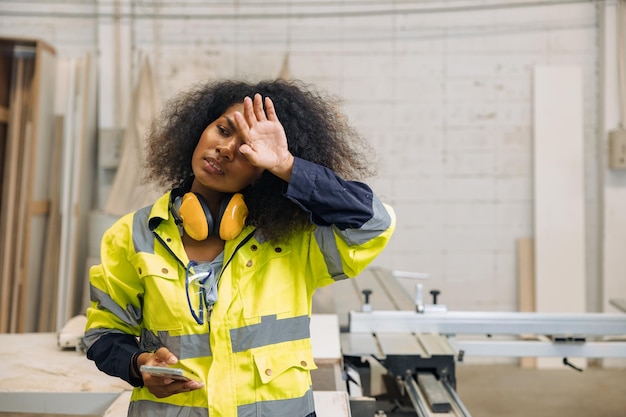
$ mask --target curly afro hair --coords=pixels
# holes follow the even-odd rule
[[[257,93],[272,98],[279,119],[284,128],[290,152],[296,157],[310,161],[329,168],[346,180],[360,180],[375,174],[374,153],[372,148],[348,123],[347,119],[340,111],[338,100],[303,82],[278,79],[253,83],[232,80],[201,83],[177,95],[166,103],[160,117],[154,121],[147,139],[145,180],[170,188],[176,188],[193,175],[191,164],[192,155],[202,133],[207,126],[218,118],[230,107]],[[282,241],[294,233],[311,227],[309,215],[282,195],[287,183],[265,170],[258,182],[242,191],[249,209],[247,223],[260,229],[267,240]]]

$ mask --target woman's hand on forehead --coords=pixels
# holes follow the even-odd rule
[[[263,168],[288,181],[293,163],[293,157],[288,149],[285,131],[277,116],[273,102],[269,97],[265,97],[265,110],[263,106],[263,99],[260,94],[256,94],[253,99],[246,97],[243,103],[243,114],[236,112],[234,117],[243,142],[239,150],[253,165]]]

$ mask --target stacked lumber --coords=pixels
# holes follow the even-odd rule
[[[96,139],[96,91],[95,60],[89,55],[76,58],[64,58],[58,60],[58,69],[55,113],[63,115],[62,161],[60,175],[59,215],[60,221],[58,236],[59,246],[56,290],[58,295],[52,302],[51,309],[56,313],[56,329],[62,328],[69,319],[78,314],[84,314],[85,296],[88,279],[84,270],[88,244],[89,216],[95,197],[94,187],[96,171],[95,145]]]
[[[49,228],[54,226],[49,222],[52,205],[50,191],[55,185],[55,176],[51,174],[51,167],[55,164],[53,119],[54,75],[55,50],[43,42],[18,39],[0,39],[0,158],[0,332],[15,332],[36,331],[40,326],[45,328],[45,322],[40,323],[40,317],[47,314],[40,309],[43,297],[50,297],[41,290],[51,288],[42,282],[43,259],[46,251]]]

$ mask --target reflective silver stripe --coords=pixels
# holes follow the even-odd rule
[[[303,397],[283,400],[279,400],[263,401],[245,405],[238,406],[238,410],[237,417],[256,417],[260,416],[267,417],[305,417],[315,411],[313,391],[310,389]]]
[[[152,232],[148,226],[148,220],[152,207],[152,206],[141,208],[136,212],[133,217],[132,235],[134,248],[136,253],[143,252],[154,254],[154,237]]]
[[[111,298],[110,295],[90,284],[90,295],[91,301],[98,303],[97,308],[101,310],[106,310],[110,312],[122,321],[130,326],[137,327],[142,320],[142,310],[129,304],[124,309]]]
[[[171,404],[146,400],[140,400],[136,401],[131,401],[128,411],[128,417],[178,417],[182,416],[189,417],[208,417],[208,408],[200,407],[179,406]]]
[[[104,328],[89,328],[85,333],[83,338],[83,342],[87,350],[105,334],[111,334],[115,333],[120,334],[128,334],[119,330]]]
[[[178,357],[183,359],[210,356],[212,355],[209,338],[209,333],[202,334],[193,334],[181,336],[181,351]]]
[[[141,350],[154,351],[161,347],[165,346],[176,356],[180,359],[184,359],[211,356],[211,351],[209,339],[209,333],[184,335],[180,336],[172,336],[166,331],[158,331],[156,336],[152,331],[144,329],[141,336],[140,343]]]
[[[391,225],[392,220],[384,205],[379,199],[374,196],[372,203],[373,213],[373,217],[357,229],[348,229],[341,231],[337,231],[344,241],[345,241],[351,245],[358,245],[363,244],[385,232]]]
[[[339,280],[347,278],[347,277],[344,273],[340,255],[335,240],[335,231],[339,233],[339,229],[332,227],[316,227],[314,230],[314,235],[319,247],[323,253],[328,272],[334,280]]]
[[[335,227],[316,227],[314,230],[314,235],[319,246],[323,254],[327,269],[331,277],[336,281],[342,280],[349,277],[344,273],[340,254],[335,241],[335,233],[341,237],[341,239],[351,245],[358,245],[363,244],[385,232],[391,226],[392,220],[383,203],[374,195],[373,202],[373,210],[374,214],[372,218],[357,229],[351,229],[341,230]]]
[[[310,320],[309,316],[302,316],[277,320],[276,315],[261,317],[261,323],[230,330],[231,339],[233,352],[241,352],[254,348],[289,341],[310,338],[310,332],[309,328]]]

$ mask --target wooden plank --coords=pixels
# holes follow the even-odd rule
[[[518,280],[519,302],[519,311],[524,312],[534,312],[535,310],[534,254],[534,243],[532,238],[520,238],[517,243],[518,261]]]
[[[8,123],[10,115],[9,109],[7,107],[1,106],[0,107],[0,123]]]
[[[448,355],[455,356],[456,354],[455,350],[450,344],[448,337],[440,334],[418,333],[420,334],[414,334],[420,344],[428,355]]]
[[[426,398],[431,410],[435,413],[446,413],[452,411],[452,406],[449,400],[449,397],[444,387],[439,383],[434,374],[427,372],[418,372],[416,377],[418,385]]]
[[[332,391],[345,389],[345,383],[342,378],[343,372],[343,358],[340,345],[338,317],[334,314],[312,314],[310,324],[311,340],[313,355],[318,369],[312,371],[311,375],[313,382],[313,388],[316,390],[328,390]]]
[[[146,159],[144,142],[152,120],[158,114],[161,103],[161,99],[149,60],[145,59],[141,66],[137,83],[132,94],[131,110],[128,116],[128,123],[124,132],[121,157],[107,200],[103,208],[104,213],[121,216],[150,204],[163,193],[154,185],[146,185],[141,182],[141,168]]]
[[[347,392],[339,391],[313,391],[316,415],[319,417],[351,417],[349,397]]]
[[[378,333],[377,339],[385,355],[419,355],[423,357],[429,357],[428,353],[423,348],[413,334],[409,333]]]
[[[30,201],[28,204],[28,215],[34,216],[45,215],[49,213],[51,205],[50,201],[45,200],[43,201]]]
[[[103,417],[127,417],[132,391],[123,391],[119,396],[104,413]]]
[[[314,358],[319,359],[342,360],[341,349],[339,337],[339,325],[337,315],[333,314],[311,314],[310,328]]]
[[[56,315],[56,302],[58,295],[58,262],[60,251],[60,238],[61,222],[59,205],[60,193],[60,179],[58,173],[61,172],[62,160],[63,126],[64,120],[62,116],[56,116],[55,121],[51,172],[57,175],[51,175],[49,183],[50,197],[50,212],[47,225],[45,249],[43,259],[42,282],[41,292],[44,296],[40,297],[40,306],[37,332],[55,331]]]
[[[519,311],[524,312],[535,312],[535,288],[534,265],[534,242],[532,238],[520,238],[517,243],[518,265],[518,293]],[[520,368],[536,368],[536,357],[521,357],[519,361]],[[522,338],[526,338],[524,335]]]
[[[7,46],[6,42],[0,41],[0,199],[4,193],[3,187],[5,183],[4,172],[5,174],[5,165],[8,161],[8,157],[6,153],[8,150],[8,124],[10,117],[9,107],[12,91],[11,87],[12,65],[13,60],[12,55],[9,51],[11,48]],[[0,250],[0,271],[2,270],[1,266],[2,262],[2,256]],[[3,277],[0,277],[0,281],[2,281]],[[0,231],[3,229],[0,225]],[[0,314],[0,323],[2,318]],[[0,283],[0,288],[2,287]]]
[[[84,275],[85,262],[88,256],[87,234],[88,230],[88,217],[93,198],[94,166],[96,162],[93,152],[96,133],[95,108],[95,61],[87,55],[78,59],[62,61],[59,66],[64,69],[58,82],[63,86],[59,94],[67,96],[67,104],[61,112],[65,115],[64,150],[64,165],[62,175],[62,193],[60,205],[62,216],[61,238],[58,274],[59,280],[59,291],[57,305],[57,328],[61,328],[69,319],[79,311],[83,311],[88,301],[83,299],[83,289],[87,282]]]
[[[90,54],[86,54],[81,60],[78,82],[79,91],[78,100],[80,118],[77,127],[77,145],[75,157],[76,176],[77,180],[74,191],[73,205],[75,219],[72,235],[72,256],[73,261],[71,265],[69,301],[66,317],[60,317],[65,322],[79,312],[85,311],[88,305],[88,299],[82,298],[85,293],[83,289],[87,282],[83,273],[88,254],[87,245],[83,243],[88,241],[88,219],[93,199],[92,188],[95,181],[93,167],[96,163],[96,158],[92,151],[95,147],[96,127],[96,83],[96,62]]]
[[[2,224],[3,217],[1,212],[2,208],[2,204],[3,198],[5,190],[5,180],[4,176],[5,172],[5,166],[8,161],[8,157],[6,153],[8,149],[8,124],[0,124],[0,233],[1,235],[4,229]],[[2,250],[0,249],[0,272],[2,271],[2,265],[3,261],[2,254]],[[4,280],[4,277],[0,276],[0,293],[2,286],[1,282]],[[2,238],[0,235],[0,248],[2,247]],[[9,85],[5,87],[10,88]],[[0,316],[0,322],[1,320],[1,314]]]
[[[69,302],[69,288],[71,265],[74,260],[71,256],[73,252],[71,238],[74,220],[73,197],[75,172],[74,161],[75,150],[78,145],[75,139],[75,116],[76,63],[74,59],[68,58],[60,61],[58,66],[60,70],[57,79],[57,94],[58,112],[64,114],[64,125],[62,153],[63,166],[61,174],[61,190],[60,203],[61,223],[59,253],[59,264],[57,272],[58,282],[58,291],[56,303],[56,327],[60,330],[69,317],[67,306]]]
[[[415,311],[415,304],[411,297],[389,270],[377,267],[370,267],[353,279],[342,280],[331,286],[317,289],[313,299],[314,313],[333,313],[338,315],[340,328],[347,329],[349,324],[348,319],[350,311],[362,311],[364,300],[363,290],[371,289],[370,302],[372,310],[398,310]]]
[[[282,62],[281,68],[280,69],[278,78],[281,79],[285,80],[289,80],[292,78],[290,68],[290,53],[286,52]]]
[[[52,145],[49,139],[51,130],[54,77],[54,50],[42,41],[1,39],[0,43],[4,52],[3,57],[11,56],[11,62],[2,61],[0,76],[3,84],[11,84],[12,90],[10,97],[5,94],[8,88],[0,94],[0,118],[8,119],[7,164],[3,169],[2,204],[0,222],[0,271],[2,278],[2,311],[0,323],[2,331],[20,332],[36,328],[41,289],[41,273],[47,216],[50,206],[47,183],[50,177],[49,166]],[[13,77],[9,76],[8,66],[11,65]]]
[[[26,187],[24,171],[24,151],[27,146],[25,138],[28,138],[26,114],[28,114],[27,110],[31,70],[27,59],[21,57],[15,59],[15,98],[11,107],[12,120],[11,125],[11,146],[15,147],[11,156],[11,164],[15,164],[11,169],[11,177],[12,187],[11,196],[8,219],[8,236],[6,240],[5,254],[9,254],[3,258],[5,262],[3,273],[10,273],[11,285],[11,298],[8,329],[11,333],[17,331],[20,300],[22,290],[21,269],[23,262],[22,256],[23,252],[22,248],[24,236],[24,219],[26,208],[24,200],[24,191]]]
[[[626,299],[625,299],[615,298],[617,299],[612,299],[609,301],[612,306],[623,312],[626,312]]]
[[[384,354],[373,335],[370,333],[361,333],[345,332],[340,334],[342,353],[349,356],[358,356],[373,355],[379,358],[383,358]]]
[[[536,308],[539,312],[583,313],[585,309],[585,225],[584,164],[582,71],[577,67],[537,66],[534,71],[534,174],[535,208],[534,213]],[[539,358],[538,367],[562,366],[559,361],[554,361],[549,358]]]
[[[0,88],[0,107],[4,108],[8,110],[11,102],[11,97],[12,93],[11,89],[12,77],[13,52],[12,54],[13,45],[5,39],[0,39]],[[7,113],[7,122],[10,116]]]
[[[40,40],[34,40],[33,38],[21,37],[15,37],[4,37],[0,39],[0,44],[10,45],[10,47],[19,46],[27,46],[35,48],[34,47],[35,42],[38,48],[41,48],[47,52],[55,54],[56,52],[55,48],[50,44],[44,41]]]
[[[16,238],[15,237],[16,246],[17,278],[14,284],[14,297],[13,301],[16,303],[11,323],[12,332],[25,332],[27,301],[27,275],[28,259],[26,247],[27,247],[29,240],[27,232],[27,220],[28,196],[26,192],[30,172],[23,168],[29,165],[22,163],[22,169],[20,185],[20,194],[18,200],[18,216]],[[26,153],[32,137],[32,125],[29,121],[22,139],[24,151],[22,162],[27,157]]]
[[[385,268],[377,267],[372,267],[370,268],[384,292],[391,302],[395,310],[410,311],[416,311],[415,301],[413,298],[400,283],[397,278],[392,275],[391,271]]]
[[[16,110],[11,113],[7,135],[5,168],[3,172],[3,191],[0,209],[0,240],[2,251],[0,255],[1,296],[0,309],[0,334],[9,331],[10,315],[12,304],[13,273],[14,247],[14,229],[16,212],[14,202],[16,201],[19,166],[19,156],[20,152],[19,139],[19,132],[21,112],[17,111],[21,106],[22,98],[22,91],[19,87],[23,74],[23,62],[18,59],[14,70],[16,82],[10,84],[10,107]]]
[[[35,60],[33,55],[24,61],[24,67],[25,73],[22,87],[25,92],[22,113],[30,117],[24,120],[24,127],[21,142],[23,149],[21,160],[20,194],[18,200],[18,217],[16,237],[16,247],[17,279],[14,285],[14,303],[17,299],[15,315],[12,319],[12,331],[22,332],[26,331],[26,313],[36,307],[28,304],[28,297],[33,295],[29,290],[28,279],[29,259],[28,246],[30,242],[28,208],[30,197],[33,177],[35,168],[30,157],[32,150],[34,138],[33,134],[34,124],[32,116],[35,111],[33,104],[33,97],[34,92],[33,83],[35,71]]]
[[[45,234],[48,217],[50,191],[48,184],[51,176],[57,174],[50,171],[54,128],[53,121],[54,90],[49,87],[54,84],[56,63],[55,58],[48,48],[43,47],[37,42],[37,50],[34,62],[29,105],[30,109],[32,131],[29,137],[28,147],[26,151],[26,166],[30,167],[26,189],[26,199],[28,208],[25,220],[25,231],[23,277],[24,286],[23,303],[23,313],[19,316],[24,320],[20,331],[35,331],[38,326],[37,320],[42,298],[50,295],[41,293],[43,260],[45,249]]]

